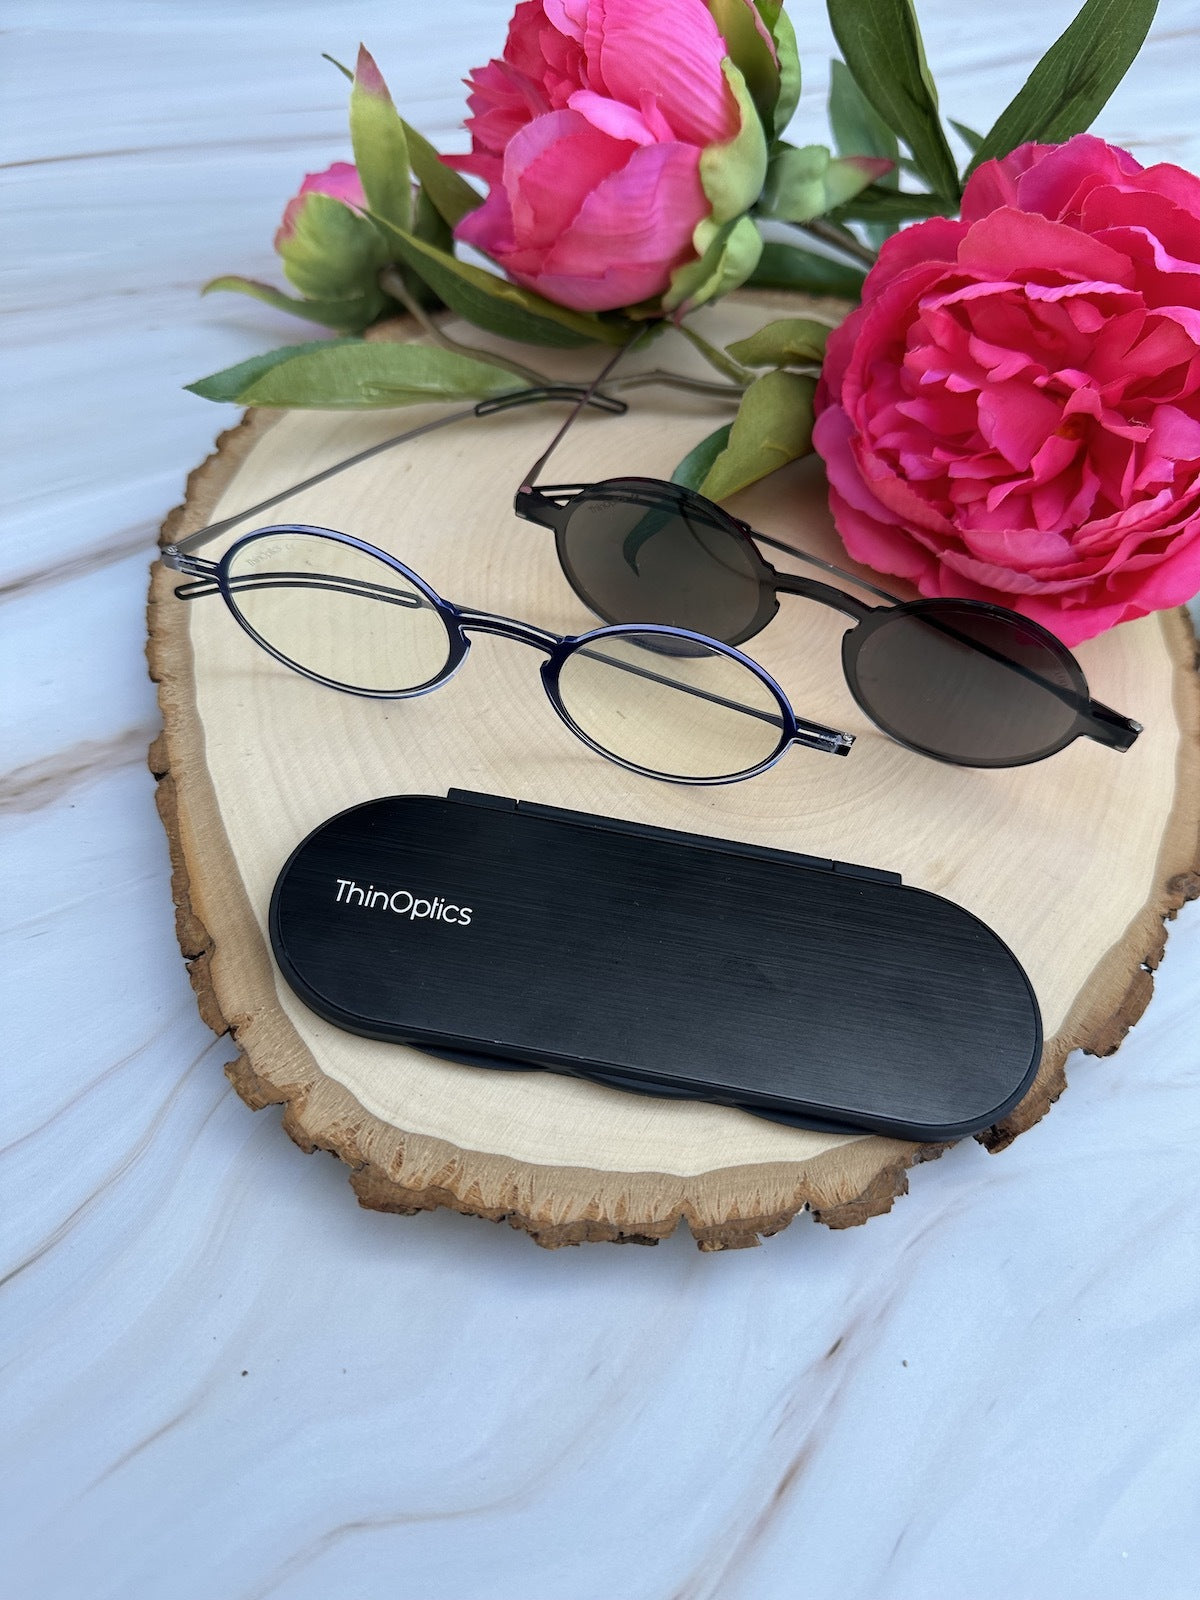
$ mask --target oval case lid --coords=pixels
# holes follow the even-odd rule
[[[393,796],[357,806],[321,825],[296,849],[278,877],[270,907],[270,940],[281,970],[300,998],[327,1021],[372,1038],[404,1042],[480,1066],[558,1070],[645,1093],[713,1100],[805,1126],[937,1141],[975,1132],[1002,1118],[1026,1092],[1038,1068],[1042,1038],[1037,1002],[1026,974],[1001,939],[974,915],[943,898],[902,884],[896,873],[453,790],[447,797]]]

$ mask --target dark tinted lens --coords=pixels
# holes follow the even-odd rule
[[[914,610],[898,610],[850,635],[853,656],[848,664],[863,705],[884,730],[928,753],[966,765],[1017,765],[1062,746],[1088,693],[1082,674],[1066,649],[1033,624],[1013,614],[999,617],[961,603],[932,601]]]
[[[652,622],[687,628],[728,642],[744,637],[760,611],[764,570],[748,541],[701,503],[663,485],[660,497],[650,485],[612,481],[585,492],[574,502],[564,531],[559,535],[559,554],[567,577],[583,601],[609,622]]]

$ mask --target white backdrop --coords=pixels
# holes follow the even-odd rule
[[[5,653],[0,835],[5,855],[3,1201],[3,1517],[13,1595],[50,1600],[428,1600],[927,1600],[931,1596],[1035,1600],[1192,1600],[1200,1561],[1200,1423],[1194,1401],[1200,1304],[1195,1152],[1200,1142],[1200,913],[1180,916],[1149,1012],[1114,1061],[1073,1060],[1070,1092],[1042,1124],[997,1158],[970,1142],[912,1176],[912,1194],[863,1229],[833,1235],[803,1219],[757,1251],[702,1257],[684,1234],[650,1251],[596,1246],[549,1256],[509,1230],[441,1213],[408,1220],[359,1212],[337,1162],[300,1156],[270,1113],[251,1115],[220,1072],[231,1048],[202,1027],[173,937],[167,854],[143,757],[158,720],[142,657],[144,590],[155,528],[232,412],[182,393],[182,383],[272,345],[309,337],[301,325],[236,297],[197,298],[198,285],[222,270],[274,277],[271,234],[302,173],[348,155],[344,83],[318,52],[350,58],[360,35],[372,46],[406,115],[444,148],[463,148],[461,74],[500,48],[507,8],[478,0],[269,3],[41,0],[2,11],[6,534],[0,550],[0,648]],[[985,126],[1074,8],[1060,0],[993,7],[921,0],[931,57],[949,114]],[[1196,0],[1164,0],[1150,43],[1098,127],[1140,156],[1200,167],[1195,91],[1200,15]],[[822,6],[792,3],[807,72],[797,132],[820,138],[828,40]]]

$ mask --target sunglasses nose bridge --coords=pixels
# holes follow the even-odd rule
[[[837,610],[857,622],[861,621],[876,608],[832,585],[797,574],[784,573],[772,567],[772,581],[779,592],[798,595]]]

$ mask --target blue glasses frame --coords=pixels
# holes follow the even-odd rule
[[[629,771],[671,782],[708,786],[744,780],[772,767],[792,744],[840,756],[849,753],[854,735],[798,717],[782,688],[766,670],[735,647],[691,630],[660,624],[616,624],[565,637],[526,622],[444,600],[418,573],[376,546],[339,531],[306,524],[279,524],[254,531],[238,540],[215,562],[172,544],[163,549],[164,564],[192,579],[174,590],[179,599],[192,600],[218,592],[240,626],[255,643],[283,665],[316,683],[365,698],[393,700],[414,698],[440,687],[455,675],[469,653],[472,633],[498,635],[530,646],[546,654],[539,671],[545,694],[564,725],[590,749]],[[592,653],[604,640],[662,640],[662,659],[710,653],[729,659],[753,676],[777,707],[780,738],[771,753],[747,768],[716,776],[685,777],[635,763],[602,746],[573,717],[559,690],[563,666],[579,652]],[[268,587],[325,588],[407,608],[422,601],[356,578],[305,572],[263,572],[241,577],[232,571],[241,556],[259,541],[290,535],[318,537],[380,561],[405,581],[440,618],[448,636],[448,653],[442,668],[426,682],[400,690],[369,689],[323,675],[284,653],[254,627],[237,603],[238,590]],[[630,674],[724,706],[775,725],[777,716],[666,676],[660,670],[607,656],[606,663]]]

